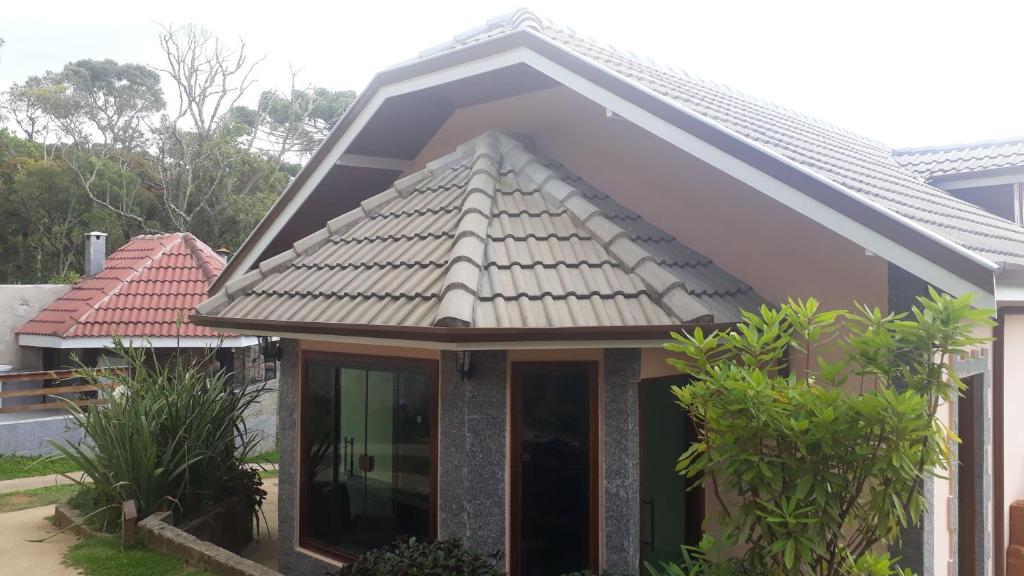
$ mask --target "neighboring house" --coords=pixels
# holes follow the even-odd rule
[[[829,307],[849,307],[854,301],[894,312],[907,310],[930,284],[953,294],[973,293],[979,306],[1000,307],[999,340],[955,361],[971,392],[940,413],[963,440],[964,462],[946,479],[928,480],[929,509],[921,526],[907,531],[900,554],[903,564],[922,574],[991,574],[1002,569],[1008,503],[1024,496],[1023,455],[1002,440],[1019,437],[1023,425],[1003,413],[1024,404],[1024,364],[1009,351],[1024,344],[1024,317],[1013,316],[1024,299],[1024,228],[938,188],[897,161],[891,148],[813,119],[612,49],[520,10],[378,74],[229,264],[192,320],[199,325],[282,337],[280,524],[280,569],[288,575],[321,571],[401,534],[463,538],[471,549],[503,555],[513,576],[556,573],[583,568],[637,574],[641,561],[661,559],[698,538],[702,520],[715,518],[715,505],[673,473],[674,462],[692,437],[691,425],[671,403],[668,385],[685,382],[665,363],[667,331],[730,325],[758,303],[813,296]]]
[[[236,373],[238,379],[264,379],[264,364],[258,338],[196,325],[189,318],[192,308],[208,296],[208,289],[225,265],[224,258],[189,233],[137,236],[109,255],[105,254],[105,233],[93,232],[85,236],[85,268],[83,277],[71,286],[53,294],[50,301],[31,317],[12,327],[22,357],[32,359],[15,367],[19,371],[46,371],[85,366],[104,367],[121,363],[109,350],[116,336],[132,346],[148,345],[154,348],[157,359],[174,351],[183,350],[206,354],[208,349],[216,348],[215,359],[223,369]],[[29,426],[23,420],[34,415],[60,413],[61,401],[56,397],[37,395],[4,399],[0,409],[20,418],[20,426]],[[4,390],[39,389],[42,381],[2,382]],[[49,432],[28,435],[27,441],[35,445],[8,448],[18,452],[40,449],[38,436]],[[264,447],[273,448],[274,423],[260,417],[261,427],[270,436]],[[53,411],[40,411],[51,403]]]
[[[1024,224],[1024,204],[1022,200],[1022,185],[1024,181],[1024,138],[964,144],[898,150],[894,151],[897,162],[926,179],[930,184],[946,191],[958,198],[968,201],[1017,224]]]

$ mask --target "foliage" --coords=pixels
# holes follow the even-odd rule
[[[340,576],[502,576],[502,572],[495,567],[492,560],[480,554],[466,550],[460,540],[421,541],[414,538],[405,540],[401,539],[386,547],[368,551],[353,562],[340,569],[335,575]]]
[[[211,576],[207,572],[191,569],[182,560],[140,547],[123,548],[117,538],[112,536],[102,536],[83,539],[72,546],[64,558],[68,565],[79,570],[85,576]]]
[[[676,470],[707,485],[722,510],[719,540],[709,552],[742,551],[741,566],[747,573],[829,575],[898,573],[890,558],[872,554],[878,547],[897,543],[902,528],[919,522],[925,506],[922,478],[943,473],[949,464],[950,442],[957,440],[936,416],[940,403],[952,401],[964,386],[949,365],[953,357],[986,340],[973,335],[977,327],[991,325],[991,311],[972,309],[970,295],[955,298],[932,291],[907,315],[883,315],[879,310],[858,306],[855,311],[820,310],[817,301],[791,301],[776,311],[763,306],[759,313],[747,313],[735,329],[706,335],[698,329],[691,335],[673,334],[667,349],[682,355],[669,361],[693,380],[690,385],[672,389],[679,403],[698,423],[699,441],[680,457]]]
[[[79,444],[50,441],[52,445],[87,475],[100,503],[115,507],[128,500],[135,500],[141,517],[161,509],[170,509],[188,518],[211,503],[230,497],[248,495],[255,515],[262,500],[259,476],[244,465],[260,438],[245,427],[244,412],[266,392],[262,385],[235,390],[224,373],[210,371],[212,352],[199,356],[182,349],[156,359],[158,352],[148,347],[128,347],[116,339],[112,350],[129,368],[118,375],[99,376],[84,370],[82,376],[98,387],[107,390],[108,403],[101,407],[83,409],[69,405],[74,422],[84,430],[89,440]]]
[[[245,107],[244,100],[255,81],[254,72],[262,59],[249,58],[245,43],[228,44],[197,25],[164,28],[158,38],[164,61],[155,66],[104,59],[71,61],[59,71],[35,75],[10,86],[0,101],[0,114],[23,136],[19,138],[0,128],[0,221],[13,224],[0,233],[0,283],[65,281],[81,270],[82,234],[94,228],[107,232],[111,249],[137,234],[188,230],[210,245],[237,249],[297,172],[299,163],[315,149],[355,98],[353,92],[298,86],[294,71],[289,91],[263,90],[254,108]],[[171,107],[160,85],[172,86]]]
[[[71,460],[57,456],[44,456],[40,457],[30,456],[1,455],[0,460],[0,481],[21,478],[68,473],[76,470],[75,465]]]

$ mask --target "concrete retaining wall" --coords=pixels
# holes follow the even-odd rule
[[[19,415],[19,419],[0,421],[0,455],[20,455],[27,456],[48,455],[56,453],[47,439],[77,443],[84,439],[84,434],[82,430],[72,426],[74,421],[68,416],[58,415],[41,418],[34,418],[29,414]]]
[[[201,540],[170,524],[171,515],[168,511],[151,515],[139,523],[138,528],[141,538],[149,548],[184,560],[189,566],[197,568],[222,576],[281,576],[277,572],[208,542]]]

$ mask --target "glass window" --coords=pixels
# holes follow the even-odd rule
[[[368,550],[389,544],[398,536],[431,537],[431,501],[433,462],[432,427],[436,364],[387,359],[373,361],[338,358],[315,357],[306,360],[301,426],[302,442],[302,504],[300,522],[300,538],[303,544],[345,557],[356,556]]]

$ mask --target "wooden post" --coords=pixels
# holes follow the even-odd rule
[[[1010,505],[1009,514],[1009,544],[1006,556],[1006,576],[1024,576],[1024,501],[1016,501]],[[997,542],[995,546],[1002,546],[1002,542]]]
[[[137,506],[134,500],[130,500],[122,503],[122,546],[127,547],[134,543],[136,527],[138,518]]]

